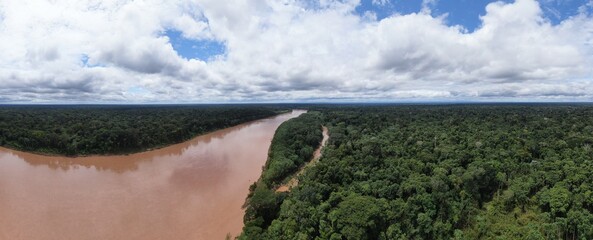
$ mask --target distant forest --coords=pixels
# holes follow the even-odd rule
[[[477,105],[419,106],[317,107],[315,119],[294,119],[280,127],[273,143],[286,146],[273,146],[262,180],[267,183],[267,190],[254,185],[249,198],[244,230],[239,239],[534,239],[593,239],[593,107],[585,105]],[[319,140],[308,137],[311,133],[322,134],[317,126],[323,124],[329,128],[329,141],[319,162],[300,176],[299,184],[289,192],[275,193],[273,189],[276,182],[267,179],[281,179],[295,172],[294,164],[302,164],[298,152],[310,152],[311,144],[293,145],[299,139]],[[271,168],[279,155],[296,161],[284,161],[292,173]],[[283,127],[290,128],[296,125],[309,130],[292,131],[294,141],[284,141]],[[268,171],[281,172],[281,177],[268,177],[277,175]],[[301,118],[311,118],[310,114]]]
[[[307,106],[309,112],[284,123],[277,129],[261,179],[253,185],[246,203],[245,225],[240,239],[505,239],[593,239],[593,105],[509,105],[399,105],[328,105]],[[129,153],[180,142],[207,132],[278,114],[296,106],[262,105],[208,105],[196,106],[0,106],[0,145],[15,149],[52,154],[76,155]],[[299,177],[298,185],[287,192],[275,192],[276,187],[285,182],[309,159],[321,140],[321,126],[328,126],[330,138],[318,163],[308,168]]]
[[[184,141],[201,134],[254,120],[273,116],[289,109],[285,107],[258,105],[221,105],[169,106],[94,106],[0,106],[0,146],[20,150],[40,153],[66,155],[114,154],[129,153],[160,147]]]

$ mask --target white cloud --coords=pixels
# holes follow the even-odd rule
[[[380,6],[384,6],[386,5],[391,1],[387,0],[372,0],[372,4],[375,5]]]
[[[431,13],[431,9],[438,3],[438,0],[422,0],[421,8],[421,12],[429,14]]]
[[[519,0],[510,4],[496,2],[488,5],[480,28],[469,34],[460,26],[447,26],[443,17],[432,17],[428,11],[404,15],[395,15],[378,21],[371,17],[361,17],[353,12],[359,0],[262,0],[229,2],[213,0],[185,1],[125,1],[7,0],[0,3],[0,101],[79,101],[83,102],[110,101],[208,102],[213,101],[278,101],[290,99],[423,99],[544,98],[591,99],[592,86],[593,18],[582,13],[553,26],[542,17],[542,11],[536,0]],[[186,38],[215,40],[225,43],[227,51],[224,57],[207,62],[179,57],[163,33],[167,29],[179,30]],[[427,10],[434,1],[422,1]],[[89,57],[87,66],[80,61],[83,56]],[[378,5],[387,1],[374,1]],[[129,91],[140,88],[140,92]]]

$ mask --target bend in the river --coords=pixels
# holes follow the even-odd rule
[[[0,220],[0,239],[223,239],[229,233],[234,236],[241,232],[244,211],[241,207],[248,193],[250,184],[257,180],[266,161],[269,146],[277,127],[286,120],[296,117],[306,111],[294,111],[289,113],[213,132],[180,144],[145,152],[119,156],[97,156],[72,158],[40,155],[0,148]]]

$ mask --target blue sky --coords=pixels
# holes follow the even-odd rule
[[[438,17],[446,14],[445,21],[449,26],[458,25],[463,26],[467,31],[472,32],[481,25],[480,17],[486,13],[485,9],[488,4],[497,1],[481,0],[435,0],[431,1],[421,0],[382,0],[361,0],[360,4],[355,8],[356,14],[363,16],[367,13],[373,13],[380,20],[395,14],[404,15],[423,11],[423,4],[429,7],[432,16]],[[224,54],[226,50],[223,42],[212,40],[197,40],[184,37],[180,31],[174,30],[167,30],[164,35],[168,36],[174,49],[183,57],[187,59],[199,59],[204,61],[208,61],[217,56]],[[552,24],[557,24],[566,19],[579,13],[580,7],[587,4],[589,0],[540,0],[539,2],[545,17]],[[511,0],[501,0],[501,2],[509,3],[514,2]],[[585,9],[590,12],[591,8]]]
[[[29,1],[0,1],[0,103],[138,103],[149,102],[172,103],[340,101],[386,101],[403,102],[432,101],[593,101],[593,0],[506,0],[498,2],[478,0],[230,0],[177,0],[109,1],[79,0],[76,5],[64,1],[36,0],[34,4]]]
[[[225,47],[224,43],[218,41],[203,39],[205,40],[198,40],[187,38],[183,36],[182,32],[174,30],[167,30],[164,35],[168,37],[172,46],[178,54],[187,59],[198,59],[204,61],[208,61],[217,56],[221,55],[225,53]]]
[[[470,32],[480,26],[481,22],[479,16],[485,15],[485,9],[488,4],[497,1],[475,0],[435,0],[431,1],[413,0],[389,0],[382,3],[378,0],[361,0],[360,5],[356,8],[357,14],[362,15],[368,11],[376,13],[377,19],[382,19],[390,16],[394,14],[407,14],[421,12],[424,1],[430,9],[432,15],[436,17],[447,13],[446,21],[450,25],[460,25],[466,28]],[[545,16],[551,23],[556,24],[567,18],[575,15],[579,12],[579,8],[589,2],[588,0],[543,0],[539,1]],[[502,0],[499,2],[511,3],[513,0]]]

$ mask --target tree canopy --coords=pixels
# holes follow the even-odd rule
[[[317,107],[324,125],[329,127],[329,141],[318,164],[308,170],[300,177],[299,185],[287,193],[266,192],[275,211],[254,231],[247,224],[243,236],[247,239],[593,239],[593,149],[593,107],[585,105],[453,105],[449,106],[375,106]],[[254,214],[248,219],[257,219],[260,215]],[[300,137],[298,132],[291,132],[294,137]]]
[[[298,170],[306,161],[310,160],[313,153],[322,141],[321,113],[317,112],[308,112],[296,118],[291,119],[281,124],[276,131],[270,147],[269,155],[261,177],[258,182],[254,183],[251,187],[249,196],[247,197],[246,206],[244,234],[239,238],[246,239],[263,239],[262,233],[271,223],[277,217],[280,210],[280,205],[283,201],[286,194],[275,193],[274,189],[281,183]]]
[[[4,106],[0,107],[0,146],[26,151],[54,154],[70,155],[115,154],[135,152],[181,142],[204,133],[254,120],[272,116],[288,108],[270,106],[199,105],[193,106],[186,106]]]

